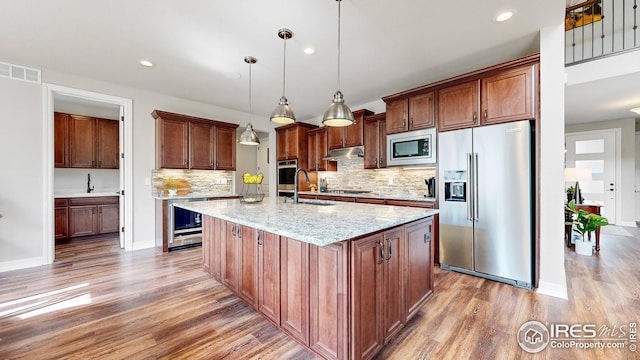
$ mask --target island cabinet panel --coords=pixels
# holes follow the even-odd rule
[[[238,271],[238,259],[240,236],[242,236],[242,226],[232,222],[226,222],[226,235],[222,243],[222,249],[221,253],[222,257],[221,262],[221,282],[236,294],[238,291],[238,280],[239,276]]]
[[[404,271],[403,267],[405,262],[403,256],[406,244],[403,227],[399,227],[384,233],[384,244],[383,281],[384,315],[383,320],[384,344],[388,343],[402,328],[406,318],[405,313],[404,290]]]
[[[348,270],[348,241],[327,245],[322,247],[311,245],[309,250],[310,281],[310,348],[328,359],[348,359]]]
[[[258,243],[259,239],[257,230],[247,226],[241,226],[239,233],[239,249],[237,262],[239,267],[238,272],[238,295],[247,303],[257,309],[258,307]]]
[[[298,241],[281,235],[281,328],[293,337],[305,345],[309,347],[309,244]]]
[[[258,284],[259,288],[258,303],[258,310],[265,316],[279,326],[280,322],[280,241],[280,236],[266,231],[259,231],[258,247]]]
[[[212,237],[212,245],[210,249],[211,253],[211,262],[210,266],[211,270],[211,275],[219,281],[221,281],[223,252],[223,245],[226,240],[227,232],[227,228],[226,221],[216,218],[215,217],[215,221],[210,223],[213,225],[214,233]]]
[[[384,260],[383,249],[383,234],[375,234],[352,242],[351,251],[351,320],[351,359],[370,359],[381,350],[384,345],[383,317],[384,313],[384,298],[383,287],[384,283],[383,264]]]
[[[213,244],[213,238],[215,231],[215,218],[208,216],[202,216],[202,256],[203,266],[204,270],[211,274],[212,254],[211,248]]]
[[[433,293],[433,244],[432,240],[434,233],[434,223],[433,218],[428,218],[408,225],[406,229],[407,235],[407,245],[406,250],[402,254],[406,259],[406,307],[407,311],[406,320],[415,315],[421,307]]]

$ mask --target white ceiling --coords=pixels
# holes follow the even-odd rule
[[[333,0],[253,0],[231,1],[205,0],[123,0],[97,1],[75,0],[47,1],[15,1],[1,0],[0,7],[0,60],[41,69],[58,71],[153,91],[242,111],[249,110],[248,66],[242,59],[248,54],[259,59],[252,69],[254,116],[268,118],[282,93],[283,41],[276,35],[279,28],[288,27],[295,33],[287,43],[287,81],[286,94],[299,121],[322,116],[337,88],[337,2]],[[343,0],[342,5],[342,21],[341,88],[347,104],[364,104],[394,93],[539,51],[538,30],[562,21],[564,4],[556,0],[474,0],[452,1],[418,0]],[[595,107],[604,96],[618,96],[616,92],[595,93],[584,85],[567,91],[566,113],[584,120],[597,115]],[[497,23],[492,19],[504,9],[516,10],[514,18],[504,23]],[[157,65],[146,69],[137,62],[147,58]],[[610,83],[612,89],[623,90],[621,78]],[[304,55],[303,49],[310,46],[316,49],[315,55]]]

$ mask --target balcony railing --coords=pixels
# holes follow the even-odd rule
[[[638,31],[638,0],[591,0],[581,2],[566,8],[565,27],[565,65],[571,65],[615,54],[640,48],[640,41]],[[566,3],[575,3],[575,0]]]

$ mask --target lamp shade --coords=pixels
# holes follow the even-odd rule
[[[295,116],[288,103],[288,99],[283,95],[280,100],[278,105],[272,113],[271,116],[271,121],[276,123],[283,124],[289,124],[295,122]]]
[[[564,168],[564,177],[566,182],[588,181],[592,180],[592,172],[590,168]]]
[[[344,102],[343,94],[339,90],[334,94],[334,99],[329,107],[325,112],[323,118],[323,124],[327,126],[336,127],[342,127],[351,125],[355,123],[355,120],[353,114],[348,106]]]
[[[257,135],[253,129],[253,126],[249,123],[247,126],[245,131],[241,134],[240,138],[239,143],[243,145],[259,145],[260,141]]]

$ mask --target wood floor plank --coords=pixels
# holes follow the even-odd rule
[[[71,241],[56,247],[56,261],[50,265],[0,274],[0,359],[316,359],[320,357],[302,347],[203,271],[200,247],[162,254],[152,249],[129,252],[119,250],[117,238],[101,238],[82,242]],[[627,349],[590,350],[548,348],[537,354],[528,354],[517,344],[516,335],[520,325],[529,320],[537,320],[544,323],[595,324],[613,327],[640,320],[640,229],[626,228],[633,236],[602,234],[602,251],[591,257],[580,256],[572,249],[565,249],[565,262],[569,300],[563,300],[479,278],[434,268],[435,294],[376,358],[381,359],[634,359],[640,355]],[[67,305],[56,310],[52,306]],[[85,303],[72,303],[84,299]]]

